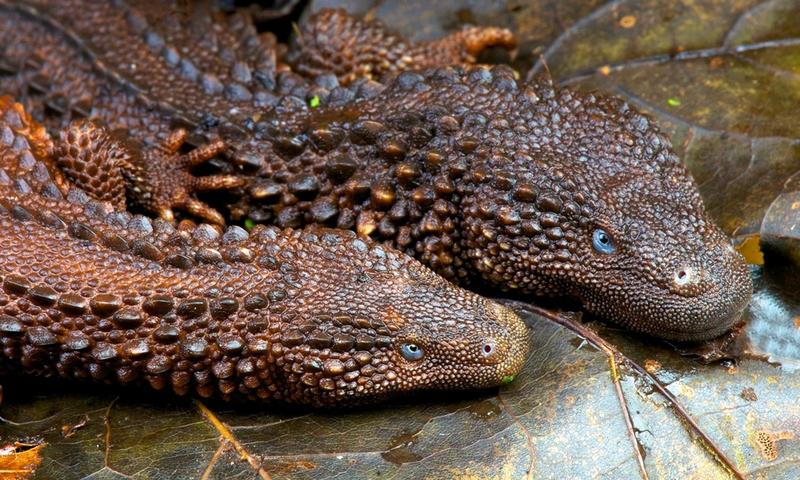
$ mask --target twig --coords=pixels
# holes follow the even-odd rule
[[[198,399],[192,401],[199,412],[217,431],[221,437],[221,443],[226,442],[232,446],[241,459],[245,460],[252,467],[262,480],[271,480],[270,475],[262,465],[260,461],[251,454],[245,448],[232,433],[229,427],[222,422],[215,414]]]
[[[626,425],[626,430],[628,435],[632,441],[638,466],[643,480],[650,480],[646,470],[644,462],[643,449],[635,433],[633,422],[621,386],[619,373],[617,369],[617,360],[616,356],[612,351],[603,349],[607,353],[611,372],[612,380],[623,415]]]
[[[678,400],[656,377],[634,361],[626,356],[615,347],[585,325],[574,319],[540,307],[522,302],[511,300],[503,300],[518,308],[540,316],[573,332],[594,346],[608,356],[611,367],[612,380],[618,392],[629,434],[636,438],[632,422],[619,382],[619,376],[616,366],[618,364],[626,367],[645,380],[660,394],[665,398],[672,409],[689,428],[716,460],[738,480],[746,480],[745,476],[722,451],[716,444],[695,421]],[[648,478],[644,468],[641,446],[637,438],[635,442],[637,459],[644,478]]]

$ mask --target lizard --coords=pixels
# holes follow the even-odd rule
[[[8,97],[0,97],[0,306],[0,374],[36,375],[111,384],[132,385],[226,400],[280,402],[324,408],[356,405],[419,391],[487,388],[509,382],[520,372],[528,351],[528,328],[512,310],[451,284],[408,256],[349,231],[313,227],[297,230],[260,226],[249,232],[234,225],[221,232],[207,224],[180,229],[167,222],[116,209],[109,201],[96,200],[69,182],[55,165],[55,157],[65,148]],[[68,137],[76,146],[95,133],[87,128]]]
[[[239,190],[227,207],[229,220],[271,223],[284,228],[315,224],[355,230],[414,256],[450,281],[526,297],[575,297],[587,311],[633,330],[673,340],[701,340],[720,335],[739,319],[753,289],[745,262],[707,213],[693,179],[653,120],[621,100],[554,87],[548,82],[521,82],[510,68],[462,65],[438,67],[431,45],[418,46],[382,31],[383,25],[366,25],[329,12],[311,18],[289,53],[276,46],[272,37],[257,34],[240,15],[220,19],[207,13],[188,20],[165,21],[122,2],[92,4],[78,20],[42,1],[4,6],[8,19],[0,34],[20,37],[1,56],[9,74],[0,84],[17,96],[35,93],[29,103],[40,116],[64,127],[69,118],[47,104],[74,85],[73,98],[85,98],[87,115],[143,139],[182,123],[200,137],[222,142],[215,148],[238,167],[211,179]],[[475,49],[453,49],[453,41],[441,41],[443,51],[463,53],[442,55],[445,64],[469,64]],[[333,49],[325,50],[326,32],[336,32]],[[205,33],[206,43],[187,42],[198,31]],[[259,88],[243,90],[244,80],[261,83]],[[246,185],[234,184],[240,172],[248,176]],[[163,182],[146,174],[140,184]],[[387,43],[377,49],[362,37]],[[313,52],[342,51],[340,58]],[[409,50],[411,61],[394,53]],[[65,155],[67,167],[80,164]],[[187,47],[191,55],[177,55]]]

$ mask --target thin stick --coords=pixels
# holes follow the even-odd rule
[[[221,443],[227,442],[239,454],[240,458],[248,462],[262,480],[271,480],[271,476],[261,464],[260,460],[256,459],[239,441],[233,434],[228,426],[223,423],[216,415],[216,414],[207,407],[199,399],[194,399],[193,403],[202,416],[217,430],[221,437]]]
[[[616,355],[609,351],[608,356],[612,379],[626,425],[627,433],[633,444],[635,455],[640,471],[643,480],[650,480],[646,470],[644,462],[643,449],[635,433],[633,422],[621,386],[619,373],[617,369],[617,362]]]
[[[727,469],[737,480],[746,480],[745,475],[737,469],[734,464],[696,422],[675,397],[654,375],[626,356],[615,347],[585,325],[574,319],[540,307],[522,302],[511,300],[505,302],[523,310],[536,314],[573,332],[597,348],[608,356],[610,361],[623,365],[645,379],[653,386],[655,390],[665,398],[672,409],[689,427],[694,434],[724,468]],[[637,439],[637,456],[641,457],[640,445]],[[617,375],[616,369],[612,363],[612,378]],[[615,382],[619,386],[618,377]],[[623,408],[623,412],[627,412],[627,408]],[[623,396],[619,399],[624,402]],[[629,411],[626,416],[629,418]]]

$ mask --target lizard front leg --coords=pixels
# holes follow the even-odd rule
[[[245,185],[246,179],[232,175],[216,175],[197,177],[190,172],[192,168],[205,162],[223,152],[226,145],[220,140],[216,140],[185,153],[180,153],[188,133],[182,129],[175,130],[161,143],[153,147],[140,147],[91,122],[79,120],[60,133],[60,141],[54,146],[56,163],[69,180],[97,199],[108,201],[120,208],[125,208],[127,203],[138,206],[168,221],[175,221],[174,209],[181,210],[209,223],[224,224],[224,219],[220,213],[199,200],[193,195],[198,192],[236,188]]]

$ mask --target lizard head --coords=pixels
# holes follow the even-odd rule
[[[428,271],[420,273],[420,283],[405,286],[396,292],[399,308],[393,308],[394,323],[397,327],[391,350],[387,352],[386,359],[403,377],[395,386],[401,390],[423,388],[432,388],[449,390],[493,387],[511,381],[521,370],[527,350],[527,329],[518,316],[508,308],[486,299],[457,288]]]
[[[395,394],[429,390],[479,389],[496,386],[511,381],[521,370],[528,348],[528,333],[523,321],[510,309],[453,285],[406,255],[359,238],[349,232],[321,230],[315,235],[327,250],[309,253],[309,260],[318,267],[305,282],[303,289],[308,295],[304,312],[293,312],[308,319],[292,321],[299,329],[289,328],[282,335],[304,338],[302,342],[292,340],[283,355],[288,371],[295,372],[289,379],[290,396],[318,406],[370,402]],[[313,244],[316,240],[306,237],[306,244]]]
[[[626,327],[660,337],[679,340],[697,340],[715,337],[731,327],[747,304],[753,285],[743,258],[707,214],[695,182],[672,149],[669,141],[647,118],[620,100],[596,97],[536,84],[518,87],[511,96],[506,92],[483,105],[507,105],[511,98],[515,107],[488,114],[482,138],[505,139],[473,153],[473,170],[463,205],[467,235],[465,253],[487,281],[511,291],[544,296],[569,296],[579,299],[587,310]],[[504,77],[495,68],[494,77]]]
[[[695,184],[684,168],[676,162],[657,175],[620,174],[606,178],[598,178],[597,187],[611,193],[604,199],[593,199],[595,207],[581,232],[589,245],[580,249],[586,274],[574,291],[588,309],[614,319],[626,326],[662,337],[679,340],[696,340],[712,338],[725,332],[737,321],[748,302],[752,291],[751,278],[743,258],[733,247],[725,234],[706,215]]]

